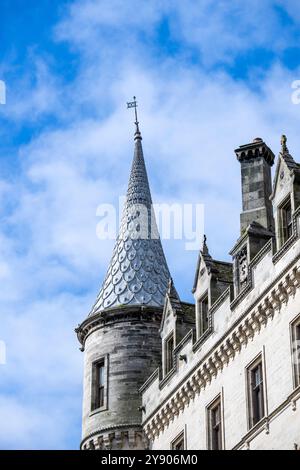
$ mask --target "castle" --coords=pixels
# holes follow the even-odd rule
[[[193,289],[195,305],[181,301],[171,278],[157,230],[142,148],[142,138],[136,117],[135,147],[126,200],[119,233],[103,285],[90,314],[76,330],[84,355],[84,381],[82,435],[81,449],[151,449],[155,450],[244,449],[300,449],[300,184],[300,166],[290,154],[283,135],[273,185],[270,172],[275,158],[271,149],[259,138],[234,150],[241,166],[242,206],[239,238],[231,251],[232,263],[215,260],[211,255],[205,237],[198,258]]]

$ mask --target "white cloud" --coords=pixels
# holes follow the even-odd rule
[[[1,366],[0,421],[7,423],[0,431],[0,446],[14,448],[69,447],[80,434],[79,424],[81,409],[81,357],[73,329],[86,315],[99,289],[111,254],[112,242],[103,242],[96,239],[96,210],[99,203],[117,203],[119,195],[124,195],[133,151],[133,117],[124,105],[134,93],[138,96],[145,157],[155,202],[205,203],[208,242],[212,255],[224,259],[238,236],[241,199],[239,165],[233,152],[234,148],[260,135],[277,152],[282,131],[288,135],[290,149],[297,159],[299,108],[291,103],[291,82],[298,77],[276,63],[254,91],[247,83],[235,80],[225,72],[213,73],[187,63],[185,57],[162,57],[154,68],[153,47],[139,36],[144,32],[150,40],[164,15],[170,15],[173,36],[184,46],[197,45],[209,64],[220,59],[232,60],[235,54],[251,45],[272,44],[273,48],[281,48],[282,37],[273,42],[277,24],[273,12],[265,29],[259,28],[261,17],[271,11],[271,2],[252,2],[251,15],[246,15],[246,6],[233,2],[227,12],[223,1],[214,9],[211,2],[192,2],[189,8],[182,8],[183,2],[148,2],[136,2],[73,2],[70,12],[56,28],[55,40],[65,40],[80,53],[81,66],[74,82],[66,84],[52,73],[44,58],[39,58],[31,73],[40,77],[36,83],[27,78],[11,108],[7,110],[7,118],[24,122],[38,120],[51,113],[60,123],[45,128],[18,152],[22,163],[14,181],[0,180],[1,223],[0,228],[1,329],[0,336],[7,344],[7,366]],[[171,272],[183,299],[190,295],[198,253],[184,251],[184,243],[163,241]],[[240,24],[236,20],[242,16],[245,20]],[[233,11],[233,19],[226,18]]]

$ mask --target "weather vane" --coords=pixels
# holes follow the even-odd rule
[[[130,108],[134,108],[135,110],[135,124],[138,125],[137,110],[137,103],[135,95],[132,102],[127,102],[127,109]]]

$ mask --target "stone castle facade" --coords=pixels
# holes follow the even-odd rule
[[[142,148],[142,137],[136,120],[135,148],[126,201],[119,234],[102,288],[88,317],[76,330],[84,355],[84,376],[82,449],[151,449],[155,450],[244,449],[300,449],[300,180],[300,167],[290,154],[283,135],[273,184],[270,169],[275,159],[273,152],[260,137],[234,151],[241,166],[242,194],[241,233],[231,252],[232,263],[215,260],[210,254],[205,237],[198,259],[193,289],[195,305],[181,301],[171,278],[157,230]]]

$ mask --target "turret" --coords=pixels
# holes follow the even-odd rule
[[[77,329],[78,338],[84,351],[84,377],[82,439],[81,448],[104,449],[142,449],[148,446],[142,432],[142,404],[139,388],[158,366],[161,360],[161,345],[159,331],[164,301],[170,275],[157,229],[142,147],[142,139],[136,115],[135,147],[126,200],[119,233],[105,279],[92,309],[86,320]],[[136,100],[131,105],[136,108]]]

